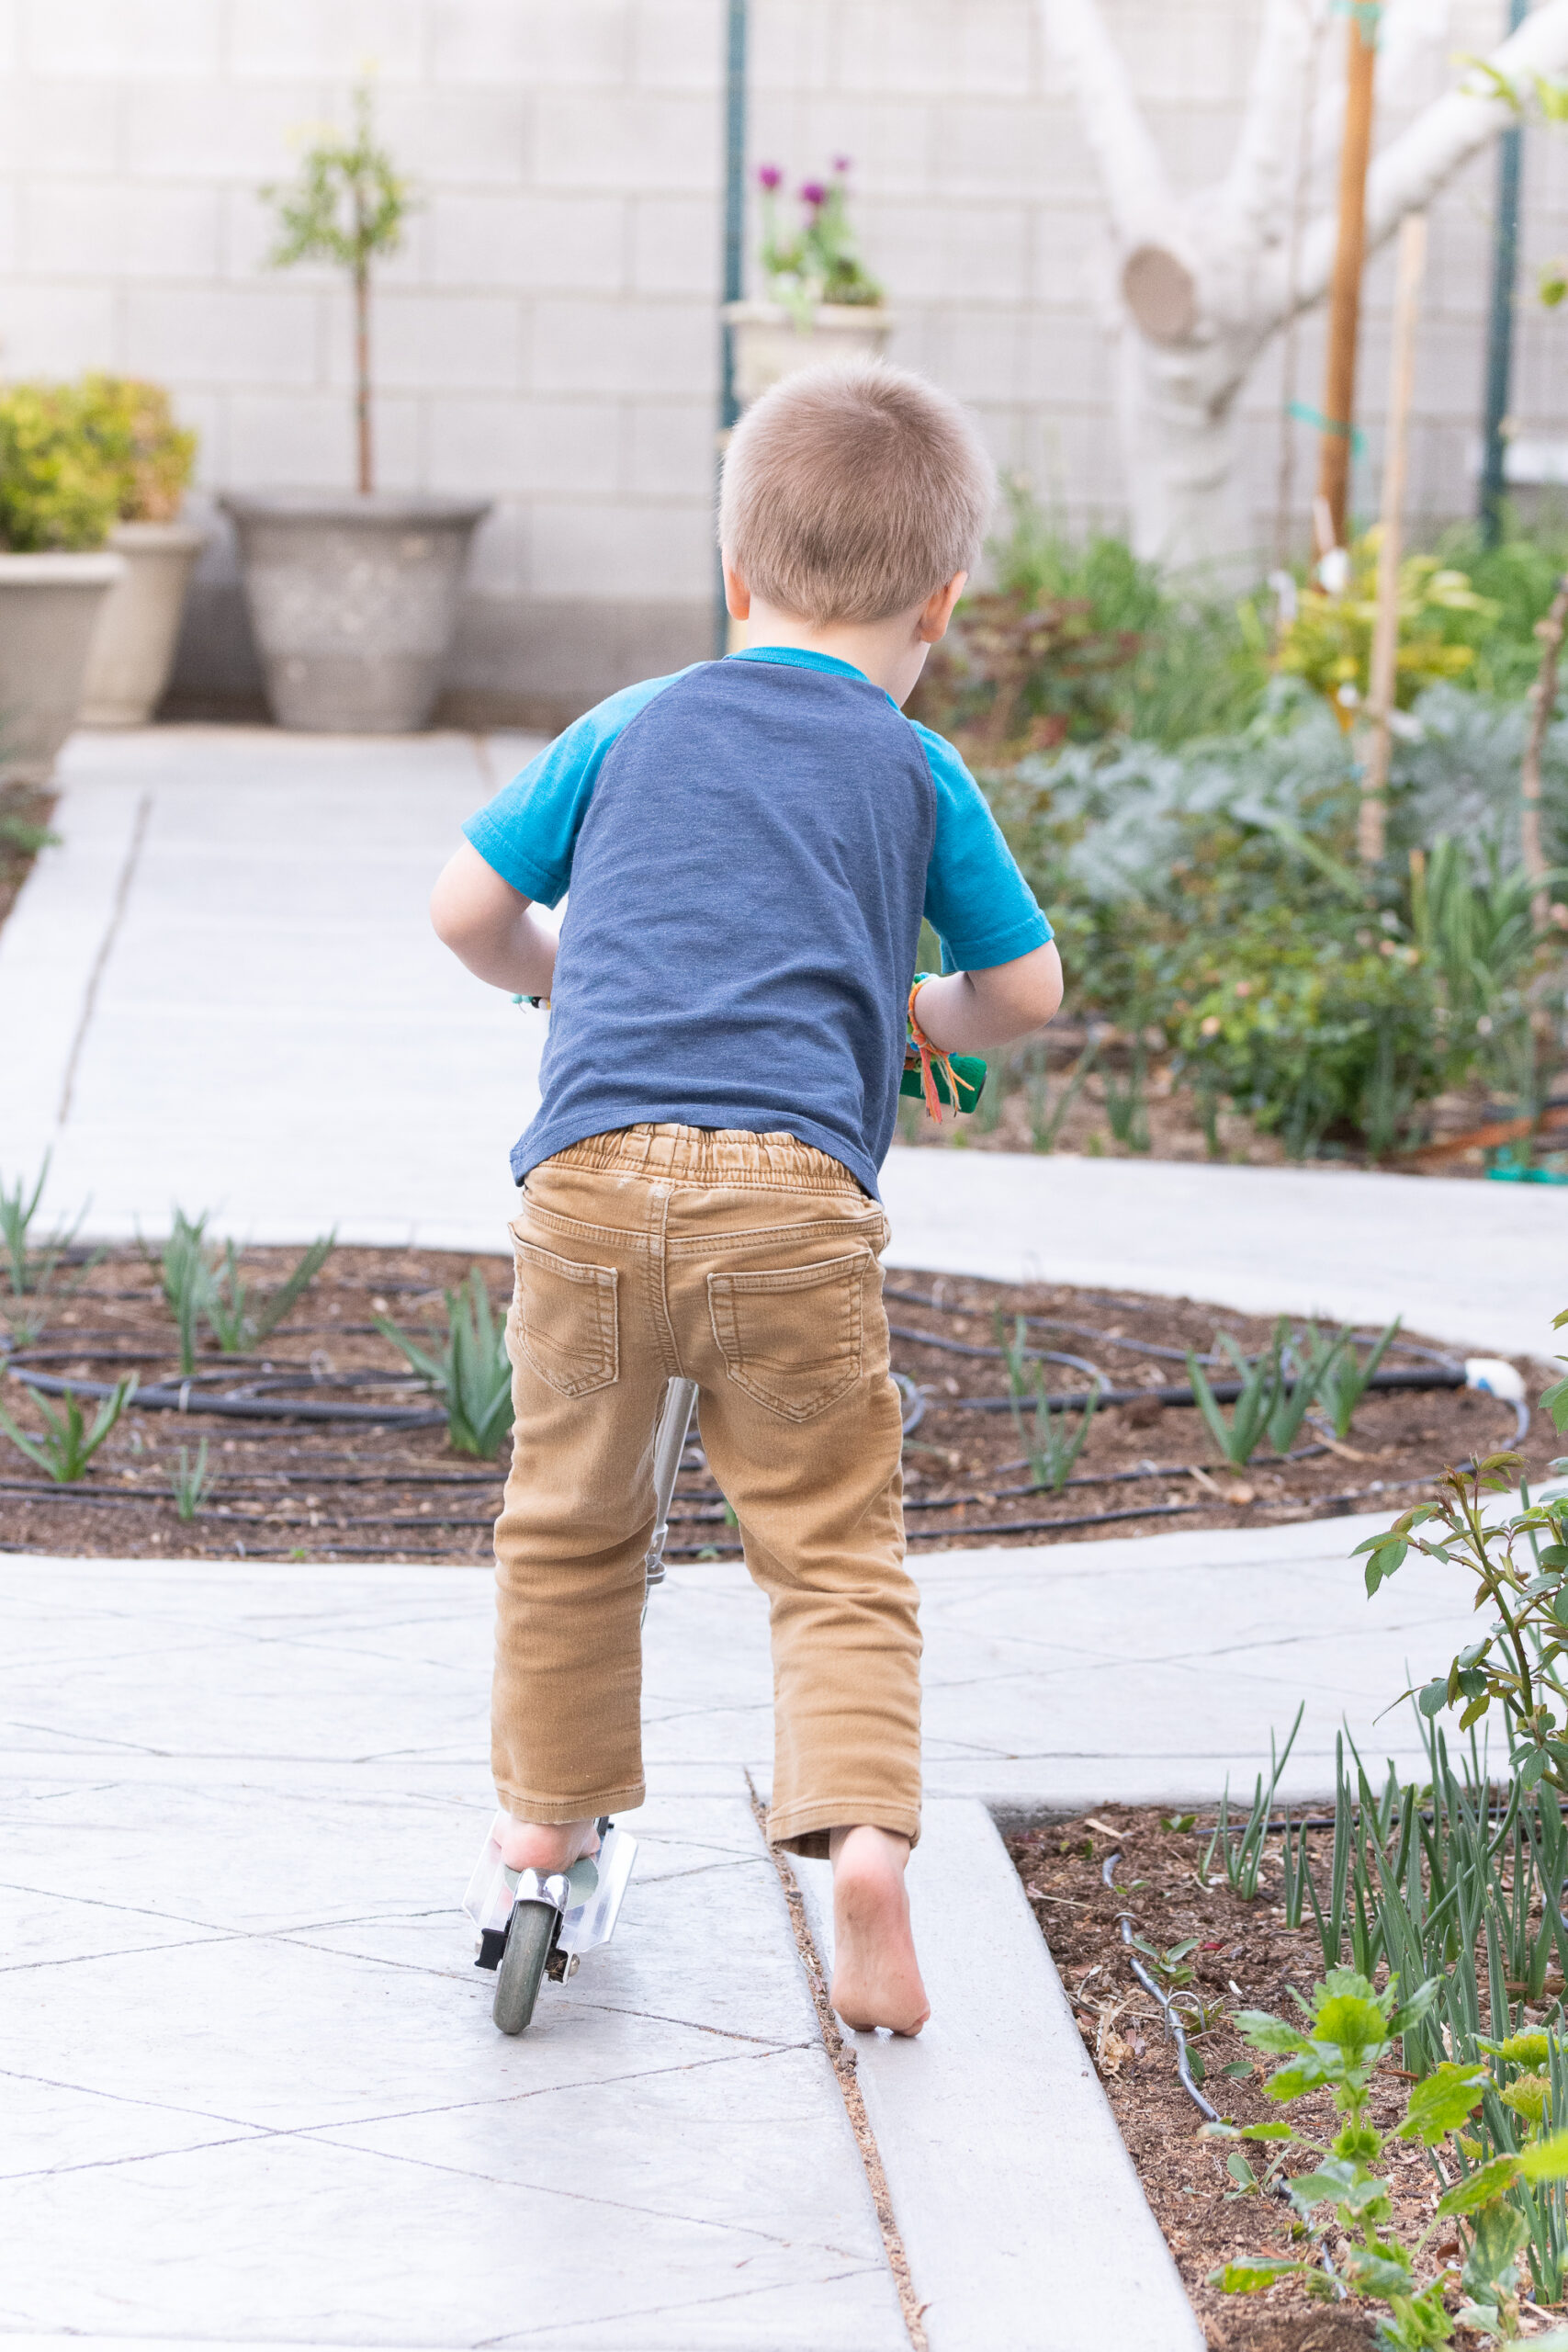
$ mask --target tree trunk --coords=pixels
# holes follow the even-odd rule
[[[1337,240],[1334,218],[1320,214],[1304,230],[1292,284],[1285,216],[1284,126],[1300,104],[1307,18],[1304,0],[1266,0],[1258,62],[1235,165],[1224,182],[1194,197],[1179,198],[1169,184],[1096,0],[1042,0],[1048,39],[1072,85],[1109,207],[1119,262],[1117,405],[1134,544],[1141,554],[1176,565],[1235,562],[1256,541],[1236,476],[1235,400],[1259,351],[1290,317],[1319,301],[1326,290]],[[1366,252],[1376,251],[1409,212],[1421,209],[1512,117],[1506,104],[1467,82],[1431,105],[1374,160],[1366,182]],[[1519,30],[1493,51],[1488,62],[1517,85],[1568,69],[1568,0],[1540,0]]]
[[[374,473],[371,410],[369,317],[370,286],[368,267],[363,263],[355,269],[354,283],[355,315],[355,417],[358,490],[366,495],[374,489]]]

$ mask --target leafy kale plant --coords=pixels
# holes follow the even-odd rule
[[[1224,2124],[1204,2126],[1206,2136],[1263,2143],[1272,2156],[1261,2180],[1239,2147],[1227,2160],[1232,2177],[1246,2195],[1280,2188],[1297,2217],[1295,2233],[1312,2251],[1226,2263],[1210,2282],[1236,2294],[1264,2291],[1282,2278],[1297,2278],[1313,2294],[1335,2300],[1352,2292],[1381,2304],[1377,2341],[1389,2352],[1414,2352],[1450,2342],[1457,2324],[1511,2338],[1517,2334],[1520,2254],[1527,2226],[1507,2195],[1520,2187],[1568,2178],[1568,2130],[1532,2138],[1522,2147],[1461,2173],[1447,2188],[1413,2250],[1389,2233],[1394,2208],[1383,2163],[1389,2138],[1419,2142],[1431,2152],[1467,2124],[1493,2084],[1485,2063],[1445,2061],[1409,2091],[1404,2117],[1390,2135],[1372,2124],[1369,2113],[1371,2080],[1401,2035],[1427,2013],[1437,1998],[1438,1981],[1427,1979],[1402,2007],[1395,1975],[1381,1992],[1358,1971],[1334,1968],[1314,1988],[1298,2026],[1262,2011],[1241,2011],[1234,2020],[1254,2049],[1282,2061],[1264,2087],[1281,2105],[1326,2089],[1342,2122],[1326,2144],[1285,2120],[1244,2127]],[[1427,2239],[1448,2223],[1461,2234],[1466,2255],[1459,2280],[1469,2301],[1450,2315],[1444,2295],[1454,2276],[1447,2267],[1421,2278],[1417,2266]],[[1313,2169],[1292,2176],[1283,2165],[1293,2150],[1316,2158]],[[1325,2242],[1336,2233],[1341,2240],[1337,2265]]]

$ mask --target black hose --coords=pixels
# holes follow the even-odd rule
[[[444,1408],[380,1408],[365,1405],[342,1405],[237,1396],[210,1396],[201,1391],[195,1377],[174,1386],[156,1385],[140,1386],[131,1400],[136,1408],[241,1419],[299,1420],[312,1422],[350,1422],[402,1429],[444,1426],[449,1418]],[[41,1394],[104,1399],[113,1395],[116,1384],[64,1378],[30,1371],[27,1366],[10,1364],[10,1376]]]
[[[1150,1401],[1171,1407],[1190,1406],[1197,1402],[1190,1385],[1151,1388],[1103,1389],[1047,1395],[1044,1401],[1052,1410],[1081,1410],[1086,1408],[1092,1395],[1100,1407]],[[1376,1391],[1420,1391],[1461,1389],[1466,1384],[1463,1366],[1453,1364],[1432,1368],[1376,1373],[1367,1385]],[[1032,1404],[1034,1399],[1016,1400],[1011,1397],[933,1397],[936,1408],[977,1411],[1011,1411],[1016,1401]],[[1211,1383],[1213,1397],[1219,1403],[1235,1402],[1244,1391],[1240,1380]]]

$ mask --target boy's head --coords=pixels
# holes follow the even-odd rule
[[[757,401],[734,429],[724,464],[718,532],[725,557],[755,598],[811,624],[882,621],[918,606],[976,560],[994,492],[995,470],[970,419],[953,399],[914,374],[877,361],[848,366],[827,365],[795,372]]]

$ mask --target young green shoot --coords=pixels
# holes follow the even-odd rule
[[[265,1295],[244,1283],[235,1243],[228,1240],[221,1260],[211,1267],[202,1313],[222,1353],[241,1353],[265,1341],[285,1319],[321,1271],[335,1245],[335,1231],[319,1238],[309,1247],[278,1288]]]
[[[1006,1362],[1012,1417],[1036,1487],[1061,1493],[1085,1447],[1099,1401],[1099,1387],[1091,1392],[1075,1424],[1070,1427],[1066,1410],[1058,1406],[1054,1412],[1045,1386],[1043,1367],[1028,1358],[1026,1317],[1017,1316],[1011,1339],[1008,1338],[999,1310],[994,1318],[998,1340]],[[1032,1423],[1025,1425],[1024,1404],[1032,1400]]]
[[[216,1483],[216,1473],[209,1474],[208,1465],[209,1445],[207,1439],[202,1438],[192,1461],[186,1447],[179,1448],[177,1466],[170,1466],[170,1481],[178,1517],[182,1522],[191,1521],[205,1506]]]
[[[446,1294],[447,1333],[442,1355],[436,1357],[385,1317],[376,1317],[377,1328],[400,1351],[417,1374],[442,1397],[447,1409],[449,1442],[456,1450],[486,1459],[491,1458],[512,1426],[511,1364],[506,1346],[504,1319],[494,1315],[480,1270],[474,1266],[464,1287]]]
[[[118,1382],[108,1396],[101,1401],[90,1430],[73,1390],[65,1390],[62,1413],[58,1413],[35,1391],[33,1400],[47,1424],[42,1433],[35,1437],[21,1429],[0,1405],[0,1430],[28,1459],[58,1485],[75,1483],[83,1477],[96,1452],[111,1432],[137,1387],[133,1374]]]

